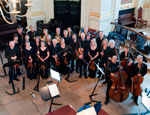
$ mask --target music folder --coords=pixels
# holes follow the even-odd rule
[[[50,69],[50,77],[55,80],[59,82],[62,80],[60,73],[52,69]]]
[[[90,107],[90,108],[83,110],[77,113],[76,115],[97,115],[97,114],[94,107]]]

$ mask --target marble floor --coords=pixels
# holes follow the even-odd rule
[[[20,89],[20,93],[11,96],[5,93],[5,91],[13,92],[10,84],[8,84],[8,76],[2,78],[0,76],[0,115],[43,115],[47,113],[48,113],[49,107],[50,102],[43,102],[40,96],[39,92],[34,91],[33,89],[37,82],[37,80],[30,80],[26,79],[26,85],[25,90],[22,90],[22,79],[25,74],[19,76],[20,82],[14,81],[16,89],[19,87]],[[77,73],[73,72],[70,76],[71,81],[72,80],[77,80],[77,82],[73,82],[71,83],[67,82],[64,78],[67,76],[62,76],[62,80],[59,84],[58,88],[61,96],[60,98],[54,100],[54,102],[60,103],[63,105],[59,106],[54,105],[51,110],[55,110],[65,105],[71,105],[76,111],[86,103],[90,101],[89,96],[91,94],[97,80],[98,79],[93,79],[89,78],[87,79],[83,78],[79,78]],[[110,101],[108,105],[104,105],[106,89],[106,85],[102,84],[102,81],[100,81],[96,90],[97,95],[93,98],[96,100],[102,101],[102,109],[104,110],[111,115],[116,115],[134,113],[138,113],[145,112],[146,110],[143,106],[141,102],[141,97],[140,97],[138,102],[139,104],[140,105],[136,106],[131,98],[132,97],[131,93],[128,98],[128,99],[123,102],[115,102],[111,100]],[[149,88],[150,90],[150,84],[149,86],[150,80],[150,76],[148,73],[144,78],[144,80],[142,84],[142,89]],[[53,79],[49,78],[48,80],[40,80],[40,88],[46,85],[48,81]],[[3,75],[2,65],[0,60],[0,75]],[[33,92],[36,96],[37,97],[33,98],[29,95]],[[25,72],[23,65],[21,69]],[[54,79],[52,83],[57,83]],[[94,104],[96,103],[92,103],[92,105]],[[4,55],[4,53],[1,54]],[[6,61],[5,58],[4,61]]]

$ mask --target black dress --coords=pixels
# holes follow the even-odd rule
[[[96,73],[97,67],[96,66],[94,63],[95,68],[95,70],[90,69],[90,66],[89,69],[89,77],[91,78],[95,78],[96,77]],[[96,56],[98,52],[98,48],[97,48],[94,50],[93,51],[90,47],[89,52],[92,57],[95,57]],[[93,60],[94,62],[95,63],[97,63],[97,58]],[[89,63],[90,63],[90,62],[89,61]]]
[[[48,59],[46,59],[43,63],[40,59],[40,65],[39,63],[40,67],[39,66],[40,70],[40,74],[43,79],[47,79],[48,78],[48,74],[49,68],[48,68],[50,65],[50,63]],[[47,56],[47,52],[48,52],[50,51],[46,48],[43,52],[40,47],[39,52],[39,54],[42,59],[46,58]]]
[[[27,74],[27,78],[31,79],[29,80],[36,79],[35,70],[35,53],[33,48],[32,48],[29,50],[25,48],[23,52],[24,59],[24,63],[26,70]],[[33,62],[29,63],[30,57],[29,59],[30,55],[32,59],[32,61]]]

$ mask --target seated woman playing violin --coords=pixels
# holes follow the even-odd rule
[[[138,55],[137,58],[137,63],[134,64],[133,69],[133,77],[131,78],[132,80],[131,92],[133,95],[133,97],[131,98],[133,98],[136,105],[138,105],[138,96],[141,94],[142,90],[140,85],[141,85],[144,79],[144,76],[147,72],[147,66],[143,61],[143,56],[142,55]]]

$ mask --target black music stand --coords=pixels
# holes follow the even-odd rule
[[[50,112],[51,112],[52,106],[53,105],[60,105],[62,104],[58,104],[53,102],[55,98],[61,97],[59,95],[59,93],[58,88],[56,84],[51,84],[53,85],[48,85],[42,88],[40,88],[39,92],[40,90],[40,94],[41,96],[43,101],[48,102],[46,101],[51,100],[49,111]]]
[[[71,71],[69,67],[68,68],[68,74],[66,78],[65,79],[66,81],[71,83],[72,82],[76,82],[78,80],[69,80],[70,76],[70,71]]]
[[[0,59],[3,66],[4,75],[2,76],[1,74],[0,77],[3,77],[7,76],[7,75],[3,61],[3,59],[0,51]]]
[[[13,93],[10,93],[7,91],[4,92],[9,95],[13,95],[19,93],[20,92],[18,87],[18,91],[16,92],[14,83],[12,77],[10,77],[11,83],[12,83],[12,87]],[[10,76],[10,73],[9,74]]]
[[[35,85],[34,90],[39,92],[39,87],[40,79],[40,75],[38,73],[38,78],[36,86]]]
[[[95,92],[96,89],[98,84],[101,79],[101,78],[104,74],[104,73],[100,67],[95,63],[95,64],[100,72],[101,72],[101,77],[99,77],[96,83],[91,95],[89,95],[90,101],[93,102],[99,102],[94,100],[93,101],[92,97],[97,95]]]

